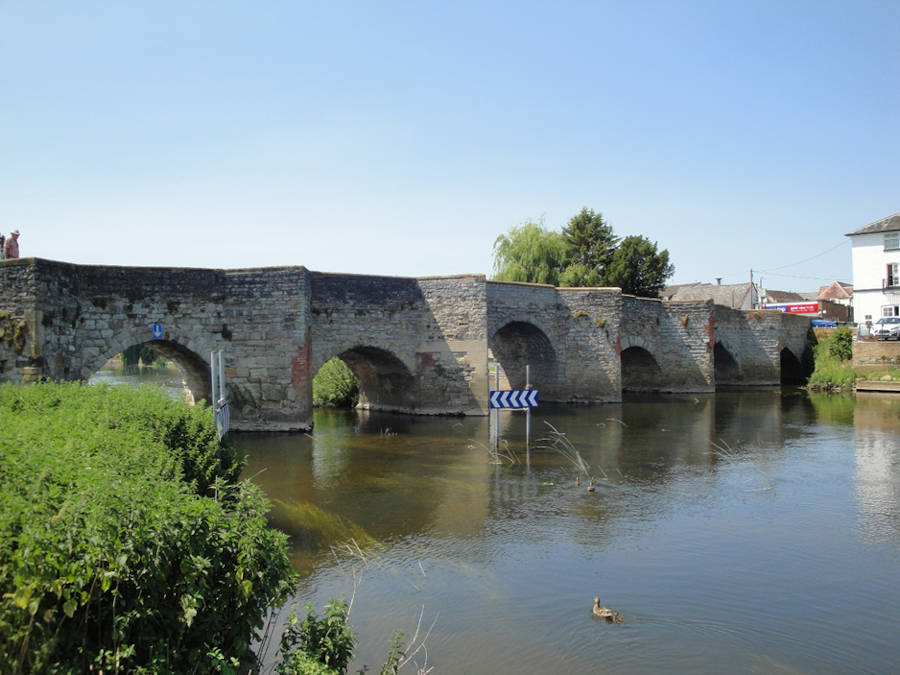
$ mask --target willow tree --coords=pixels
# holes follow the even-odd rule
[[[548,230],[535,223],[527,223],[521,226],[514,227],[506,234],[498,235],[493,247],[493,279],[500,281],[512,281],[559,285],[559,276],[567,261],[565,243],[560,233]]]

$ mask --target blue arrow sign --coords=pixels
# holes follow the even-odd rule
[[[489,405],[491,409],[519,409],[535,407],[538,405],[539,390],[510,390],[500,391],[490,390]]]
[[[152,335],[153,339],[161,339],[163,336],[163,325],[155,322],[152,326]]]

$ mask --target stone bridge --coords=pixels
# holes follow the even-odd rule
[[[712,392],[719,386],[775,385],[802,377],[801,361],[811,335],[808,319],[767,311],[741,312],[703,302],[665,302],[626,296],[617,288],[566,289],[530,284],[492,282],[479,275],[414,278],[327,274],[296,267],[231,270],[86,266],[30,258],[0,262],[0,381],[87,380],[112,357],[130,346],[144,344],[180,365],[195,400],[210,399],[209,352],[224,350],[233,428],[247,430],[305,430],[312,426],[312,379],[324,362],[336,356],[347,363],[360,380],[360,407],[420,414],[487,414],[488,388],[523,388],[526,365],[530,365],[530,381],[545,401],[598,403],[621,401],[623,391]],[[162,324],[162,338],[153,339],[152,325]]]

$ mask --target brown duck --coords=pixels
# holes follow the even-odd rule
[[[619,612],[611,610],[609,608],[600,606],[600,601],[599,597],[594,597],[593,615],[597,617],[605,620],[609,623],[622,623],[623,620]]]

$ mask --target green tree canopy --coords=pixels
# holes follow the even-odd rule
[[[601,277],[597,268],[588,266],[582,263],[570,263],[559,276],[559,286],[566,287],[595,287],[601,285]]]
[[[569,267],[577,266],[577,270],[573,270],[572,277],[583,276],[582,270],[586,270],[588,275],[592,272],[599,275],[611,260],[618,241],[611,226],[604,222],[601,213],[596,213],[585,206],[577,215],[573,216],[562,230],[562,236],[566,245]],[[596,282],[592,284],[564,284],[567,285],[596,285]]]
[[[547,230],[540,225],[533,223],[527,223],[521,226],[513,227],[508,233],[498,236],[493,246],[494,268],[494,279],[500,281],[513,281],[559,285],[559,276],[566,263],[566,248],[562,235],[558,232]]]
[[[542,224],[528,223],[511,229],[508,234],[498,236],[493,247],[495,280],[540,283],[566,287],[619,286],[625,293],[648,297],[658,297],[666,281],[674,272],[674,266],[669,263],[668,250],[657,251],[657,244],[641,236],[630,236],[620,241],[599,213],[585,207],[559,232],[545,229]]]
[[[603,285],[620,287],[624,293],[645,297],[658,297],[666,281],[674,272],[674,266],[669,263],[669,254],[667,250],[657,251],[657,244],[641,236],[627,236],[617,247],[608,266],[604,269],[601,279]]]

